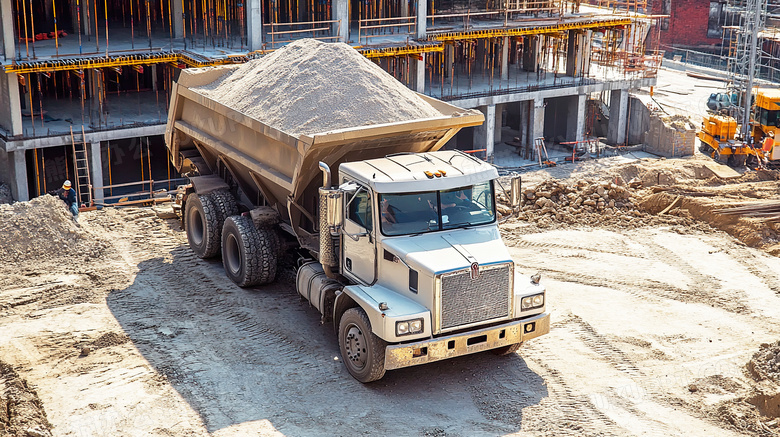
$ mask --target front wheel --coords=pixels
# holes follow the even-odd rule
[[[381,379],[385,373],[385,353],[386,343],[372,332],[370,322],[363,308],[351,308],[344,313],[339,324],[339,344],[342,358],[349,372],[354,378],[363,383],[367,383]]]

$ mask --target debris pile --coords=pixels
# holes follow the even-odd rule
[[[758,381],[770,380],[780,384],[780,341],[769,344],[762,344],[759,351],[753,355],[752,359],[748,362],[747,367],[754,379]]]
[[[440,112],[375,64],[345,43],[325,43],[311,39],[303,39],[291,43],[263,57],[238,66],[222,67],[226,72],[217,80],[194,90],[229,107],[292,135],[311,134],[344,128],[443,116]]]
[[[87,232],[73,221],[73,217],[62,201],[52,195],[45,195],[26,202],[18,202],[8,205],[0,205],[0,259],[7,263],[45,260],[51,258],[81,260],[99,258],[110,245],[108,241]]]
[[[0,204],[7,204],[12,203],[13,199],[11,193],[10,187],[6,184],[2,183],[0,183]]]

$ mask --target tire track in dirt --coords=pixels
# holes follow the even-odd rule
[[[746,247],[736,245],[732,245],[726,249],[722,249],[741,265],[747,269],[751,274],[757,278],[771,290],[780,296],[780,276],[774,272],[774,268],[769,266],[765,261],[752,250]]]

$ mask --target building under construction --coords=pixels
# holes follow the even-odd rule
[[[59,187],[66,178],[79,185],[82,202],[113,202],[134,191],[152,192],[176,184],[163,142],[170,86],[181,69],[244,62],[300,38],[347,42],[412,89],[466,108],[479,108],[487,118],[483,126],[462,131],[448,146],[481,151],[491,160],[497,143],[513,142],[519,154],[528,156],[539,138],[575,146],[590,136],[604,136],[609,144],[624,144],[627,138],[629,90],[653,85],[660,57],[656,49],[647,45],[660,17],[647,15],[646,2],[607,1],[590,4],[563,0],[439,0],[417,1],[277,0],[0,0],[3,76],[0,81],[0,180],[10,184],[15,200],[25,200]]]

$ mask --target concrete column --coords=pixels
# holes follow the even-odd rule
[[[15,42],[13,18],[14,16],[12,8],[12,0],[0,0],[0,33],[0,39],[2,39],[2,44],[0,47],[1,52],[2,50],[3,59],[7,61],[12,60],[15,56]]]
[[[502,45],[501,64],[501,80],[508,80],[509,68],[509,51],[510,41],[509,37],[504,37]]]
[[[518,127],[520,142],[521,144],[525,145],[529,143],[528,137],[529,129],[528,130],[529,122],[529,112],[533,105],[533,100],[521,102],[519,106],[519,118],[520,122]]]
[[[454,61],[455,59],[454,44],[445,44],[445,69],[444,71],[445,77],[451,77],[454,73]]]
[[[416,33],[416,39],[427,39],[427,0],[417,0],[417,16],[416,20],[417,24]]]
[[[332,0],[332,20],[340,20],[340,23],[334,23],[333,28],[333,32],[334,36],[338,36],[340,41],[345,43],[349,41],[349,0]]]
[[[411,62],[415,62],[415,73],[416,71],[415,84],[416,92],[423,94],[425,90],[426,71],[425,70],[425,55],[424,53],[420,55],[422,59],[416,59]]]
[[[14,178],[12,186],[13,194],[14,198],[18,201],[26,201],[30,200],[29,196],[28,185],[26,161],[25,150],[17,150],[13,152],[14,166]]]
[[[151,66],[152,90],[157,92],[158,88],[157,69],[157,64],[152,64]]]
[[[496,123],[496,105],[489,105],[486,107],[485,120],[485,133],[484,142],[486,150],[486,159],[489,163],[493,161],[495,137]]]
[[[588,76],[591,62],[593,31],[589,29],[585,31],[583,38],[583,58],[584,60],[582,70],[582,76]]]
[[[544,122],[545,106],[543,98],[536,98],[531,102],[530,117],[531,121],[528,126],[529,132],[528,141],[527,145],[533,146],[535,138],[536,139],[544,136]]]
[[[12,136],[23,135],[23,130],[21,111],[21,104],[19,90],[19,85],[16,73],[0,73],[0,108],[4,108],[0,113],[0,126],[4,129]]]
[[[607,143],[613,145],[620,144],[624,144],[626,140],[626,134],[628,99],[628,90],[611,90],[608,130],[607,135]]]
[[[97,141],[90,143],[90,162],[91,166],[90,170],[91,172],[90,177],[93,188],[94,198],[95,203],[104,203],[103,178],[103,172],[101,148],[101,143]]]
[[[174,38],[184,38],[184,19],[183,4],[183,0],[172,0],[172,15]]]
[[[103,120],[103,107],[104,87],[102,75],[100,70],[92,69],[86,71],[90,93],[90,116],[92,123],[97,122],[98,125],[102,124]]]
[[[586,95],[584,94],[577,95],[568,97],[566,132],[566,141],[582,141],[584,135],[586,103]]]
[[[541,36],[534,35],[530,36],[527,36],[523,48],[523,70],[530,72],[537,72],[539,68],[539,62],[541,46]]]
[[[247,38],[250,51],[261,50],[263,45],[262,7],[262,0],[245,0],[245,7],[247,11]]]
[[[576,30],[572,30],[568,32],[567,58],[566,56],[566,75],[569,76],[576,77],[580,71],[582,53],[582,49],[580,41],[580,33]]]

